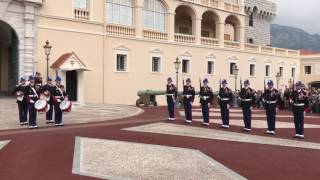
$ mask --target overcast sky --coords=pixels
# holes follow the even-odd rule
[[[276,0],[277,2],[277,16],[274,22],[275,23],[283,25],[291,26],[300,28],[308,32],[313,34],[315,33],[320,34],[320,0]]]

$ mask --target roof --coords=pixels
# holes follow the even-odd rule
[[[86,65],[82,62],[80,58],[74,53],[76,52],[72,52],[70,53],[66,53],[60,56],[50,67],[53,69],[60,69],[67,63],[69,62],[67,61],[74,61],[71,64],[73,65],[75,63],[79,66],[77,67],[82,67],[79,69],[87,69]]]
[[[310,51],[305,49],[301,49],[300,51],[300,55],[320,55],[320,52],[318,51],[319,52],[315,51]]]

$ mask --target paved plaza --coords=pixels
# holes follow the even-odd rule
[[[193,109],[194,121],[190,124],[184,124],[184,114],[182,109],[176,111],[176,122],[167,122],[167,107],[153,107],[141,109],[130,106],[91,104],[83,105],[75,104],[73,111],[65,116],[66,127],[60,128],[41,128],[37,130],[21,129],[17,122],[16,105],[13,98],[1,98],[1,110],[4,106],[2,102],[11,105],[1,115],[0,146],[0,179],[7,180],[57,180],[76,180],[80,179],[89,180],[103,179],[118,180],[223,180],[253,179],[296,180],[304,179],[313,180],[320,176],[320,170],[318,164],[320,160],[320,116],[308,114],[305,119],[305,140],[299,140],[292,138],[294,134],[292,112],[278,112],[276,136],[269,136],[265,134],[266,123],[265,112],[261,109],[253,109],[253,131],[249,133],[242,132],[241,109],[231,109],[230,129],[220,129],[221,122],[219,108],[210,108],[210,127],[201,126],[201,117],[199,106]],[[47,127],[43,122],[40,126]]]

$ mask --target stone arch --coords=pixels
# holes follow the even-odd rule
[[[231,15],[227,16],[224,22],[225,22],[225,38],[226,40],[237,41],[239,42],[240,41],[240,37],[241,23],[240,19],[236,16],[234,15]]]
[[[221,23],[220,22],[220,17],[217,12],[210,10],[206,10],[202,15],[202,21],[201,25],[202,37],[218,38],[217,24]]]
[[[196,27],[195,21],[197,17],[197,15],[195,9],[191,6],[187,4],[181,4],[177,6],[175,10],[175,33],[191,35],[195,35],[195,25]]]

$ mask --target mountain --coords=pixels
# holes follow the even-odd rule
[[[301,29],[292,27],[284,26],[276,24],[272,24],[271,27],[271,42],[272,46],[276,47],[292,49],[306,49],[310,51],[320,51],[320,35],[318,34],[310,34],[305,31]]]

